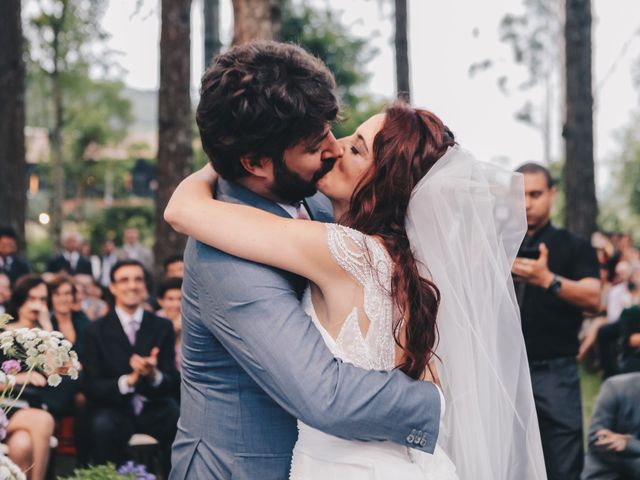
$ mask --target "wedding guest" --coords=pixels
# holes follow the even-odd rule
[[[7,274],[12,285],[22,276],[30,272],[30,267],[26,260],[17,255],[17,235],[15,231],[8,227],[0,227],[0,271]]]
[[[602,386],[594,410],[589,431],[589,446],[585,458],[585,467],[582,476],[582,480],[615,480],[636,479],[640,478],[640,404],[638,400],[640,396],[640,373],[630,373],[612,377],[605,381]]]
[[[181,310],[182,292],[182,278],[168,278],[159,285],[157,296],[157,301],[162,308],[155,313],[159,316],[168,319],[172,322],[176,338],[175,346],[176,358],[176,367],[180,369],[180,351],[182,324]]]
[[[578,333],[583,320],[583,310],[598,311],[600,303],[599,266],[595,251],[588,242],[554,226],[549,219],[555,198],[556,190],[549,171],[541,165],[530,163],[517,169],[524,177],[528,231],[521,248],[521,252],[512,267],[529,362],[548,480],[578,480],[583,466],[583,434],[580,383],[576,358],[578,351]],[[524,258],[525,250],[537,253],[528,255],[535,258]]]
[[[634,272],[629,262],[625,261],[620,261],[616,267],[616,276],[618,283],[609,290],[607,305],[607,324],[602,326],[597,333],[597,341],[600,364],[603,371],[603,378],[605,379],[618,373],[618,360],[621,329],[621,322],[619,321],[624,310],[632,306],[638,294],[638,290],[634,280]]]
[[[71,275],[80,273],[92,275],[92,270],[91,261],[87,258],[81,255],[80,250],[82,239],[81,235],[77,232],[73,231],[67,231],[62,233],[62,245],[63,249],[60,254],[51,258],[47,264],[46,271],[53,273],[64,271]]]
[[[8,309],[8,313],[13,316],[14,320],[5,327],[8,329],[15,329],[24,327],[29,328],[40,328],[47,331],[52,331],[53,329],[50,318],[48,304],[48,293],[46,284],[40,275],[33,274],[29,274],[20,278],[14,287],[11,296]]]
[[[139,229],[132,227],[124,228],[123,237],[123,244],[118,253],[118,259],[130,259],[137,260],[143,265],[146,270],[151,271],[153,268],[153,256],[151,250],[144,246],[139,241]]]
[[[107,240],[103,243],[100,258],[100,275],[99,280],[101,287],[108,288],[110,281],[110,272],[113,266],[118,261],[118,257],[114,242],[111,240]]]
[[[0,272],[0,314],[5,313],[7,306],[7,304],[11,296],[10,280],[8,275],[4,272]]]
[[[179,408],[174,398],[179,384],[179,376],[175,366],[175,336],[171,322],[146,311],[141,307],[146,293],[144,267],[138,260],[121,260],[112,268],[110,289],[114,299],[115,307],[108,315],[92,323],[86,330],[84,354],[85,389],[91,408],[91,458],[97,464],[112,462],[119,464],[126,460],[125,451],[129,437],[135,433],[146,433],[157,439],[163,452],[163,467],[168,473],[171,444],[176,433]]]
[[[108,304],[102,298],[102,289],[97,283],[95,279],[88,275],[84,274],[76,274],[73,279],[76,289],[76,301],[74,305],[74,310],[81,311],[92,321],[105,315],[108,313]]]
[[[81,362],[84,354],[84,333],[90,322],[86,315],[81,311],[75,311],[73,308],[77,291],[72,279],[64,274],[58,274],[48,285],[48,289],[51,307],[51,323],[54,330],[60,331],[71,344],[78,355]],[[76,410],[83,407],[85,400],[79,390],[79,383],[65,376],[58,387],[49,389],[45,393],[45,401],[54,417],[58,419],[67,416],[75,416]]]
[[[165,259],[163,263],[164,269],[164,278],[183,278],[184,274],[184,263],[182,254],[177,254],[169,256]]]
[[[640,307],[637,305],[623,311],[620,317],[619,323],[620,327],[620,341],[621,349],[619,369],[620,373],[640,372]]]
[[[83,240],[80,247],[80,251],[81,255],[89,260],[91,265],[91,274],[93,278],[98,279],[100,275],[101,265],[101,261],[99,256],[92,253],[91,246],[90,242],[87,240]]]
[[[65,274],[57,274],[48,284],[49,297],[51,306],[51,322],[54,330],[61,332],[72,345],[82,364],[84,353],[84,335],[90,321],[83,312],[73,309],[76,301],[77,289],[73,279]],[[78,463],[82,465],[88,461],[88,421],[86,409],[86,399],[84,394],[81,390],[81,384],[79,380],[75,381],[64,375],[60,384],[56,388],[50,387],[44,391],[44,401],[55,419],[60,420],[65,417],[74,417],[74,442],[76,446]]]
[[[38,372],[22,373],[16,375],[17,388],[25,387],[19,402],[8,413],[9,419],[6,442],[11,460],[23,470],[29,472],[29,478],[33,480],[44,480],[47,471],[50,455],[50,439],[54,430],[54,419],[44,408],[43,394],[47,384],[45,377]],[[9,310],[16,320],[5,327],[9,329],[40,327],[42,323],[49,323],[47,303],[48,299],[47,288],[42,278],[36,275],[27,275],[17,281],[11,298]]]

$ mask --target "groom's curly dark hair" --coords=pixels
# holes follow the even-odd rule
[[[305,140],[312,141],[323,134],[327,123],[336,120],[339,108],[334,77],[321,61],[296,45],[267,41],[255,41],[235,47],[217,56],[202,78],[200,102],[197,109],[196,116],[203,148],[218,173],[226,179],[233,179],[248,175],[239,160],[244,157],[254,161],[266,157],[275,162],[281,162],[285,150]]]

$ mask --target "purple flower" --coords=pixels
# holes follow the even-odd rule
[[[9,421],[4,411],[0,409],[0,441],[4,441],[6,437]]]
[[[3,362],[1,367],[3,372],[6,374],[16,374],[20,372],[21,370],[21,365],[19,361],[14,359],[10,359]]]
[[[156,480],[155,475],[148,473],[144,465],[136,465],[133,461],[129,461],[119,467],[118,472],[121,475],[134,475],[137,480]]]

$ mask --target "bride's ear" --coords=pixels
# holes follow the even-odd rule
[[[271,159],[267,157],[262,157],[258,159],[253,159],[249,157],[245,156],[240,159],[240,162],[244,169],[250,174],[257,177],[271,179],[273,176],[273,164]]]

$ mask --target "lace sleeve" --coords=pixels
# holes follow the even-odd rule
[[[387,370],[393,368],[395,363],[395,350],[393,336],[393,303],[390,295],[393,264],[384,246],[372,237],[350,228],[334,224],[327,224],[328,245],[332,256],[338,264],[356,280],[363,288],[363,305],[353,305],[361,308],[369,319],[369,329],[364,340],[368,347],[374,364],[374,368]],[[345,331],[350,330],[345,324]]]

